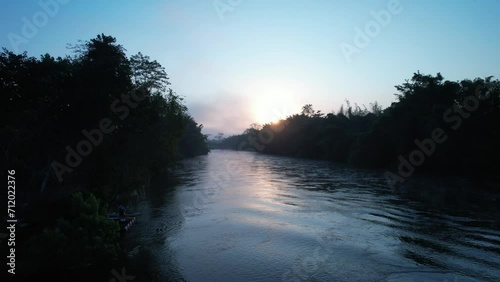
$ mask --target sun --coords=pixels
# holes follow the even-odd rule
[[[254,119],[258,124],[262,125],[270,123],[277,123],[281,120],[292,114],[289,109],[290,109],[290,105],[288,104],[286,99],[278,101],[273,101],[275,100],[263,97],[253,105],[253,109],[254,115]]]
[[[280,119],[274,115],[273,114],[272,110],[273,106],[268,103],[264,100],[263,99],[261,100],[256,102],[253,107],[253,111],[254,119],[257,123],[261,125],[272,122],[275,122]]]
[[[296,93],[291,88],[289,84],[278,81],[272,81],[272,83],[263,83],[255,90],[254,101],[252,106],[253,120],[260,125],[271,123],[277,123],[288,116],[297,112],[300,107],[296,100]]]

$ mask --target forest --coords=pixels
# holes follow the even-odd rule
[[[124,258],[119,241],[118,224],[107,218],[108,213],[117,210],[118,205],[133,202],[139,188],[146,188],[152,176],[168,174],[179,166],[179,160],[209,153],[209,148],[254,151],[258,153],[333,161],[361,168],[385,168],[385,178],[390,186],[401,184],[415,172],[455,175],[498,177],[500,170],[500,130],[500,82],[492,77],[448,81],[439,73],[432,75],[417,73],[396,88],[398,100],[384,110],[376,101],[367,107],[347,102],[336,111],[326,114],[314,109],[312,104],[304,105],[301,112],[276,122],[262,125],[253,124],[241,134],[208,141],[200,125],[190,116],[183,97],[172,90],[165,68],[148,56],[138,53],[127,57],[126,50],[114,37],[101,34],[95,38],[70,46],[73,55],[62,58],[46,54],[37,59],[26,54],[16,54],[4,48],[0,55],[0,94],[1,103],[0,146],[5,160],[2,164],[4,170],[16,168],[16,216],[19,220],[17,237],[25,243],[17,248],[26,261],[18,266],[25,275],[56,272],[73,277],[75,272],[86,273],[91,268],[106,268]],[[1,208],[7,209],[5,201]]]
[[[164,174],[175,168],[180,159],[209,153],[206,136],[202,134],[202,127],[189,114],[182,97],[169,88],[170,82],[164,67],[148,56],[139,53],[127,57],[125,48],[113,37],[101,34],[95,38],[70,46],[73,55],[62,58],[46,54],[37,59],[26,54],[16,54],[4,48],[0,54],[0,145],[5,161],[1,163],[3,171],[15,169],[16,185],[16,216],[18,220],[17,239],[24,243],[16,248],[25,260],[18,271],[27,274],[43,271],[50,273],[55,270],[63,274],[65,270],[85,271],[89,265],[108,264],[120,257],[118,223],[107,219],[108,212],[116,211],[119,204],[127,205],[137,189],[146,186],[153,175]],[[2,210],[7,210],[6,202],[2,200]]]
[[[396,102],[384,109],[377,102],[361,107],[348,101],[336,112],[325,114],[315,110],[311,104],[304,105],[302,112],[290,116],[278,122],[261,125],[253,124],[241,134],[228,137],[219,141],[211,140],[210,144],[212,148],[255,151],[259,153],[327,160],[348,164],[361,168],[380,168],[387,169],[385,176],[389,185],[394,186],[402,183],[415,172],[432,173],[443,175],[457,175],[497,177],[500,173],[500,127],[500,82],[492,77],[448,81],[439,72],[435,76],[417,73],[397,87]]]

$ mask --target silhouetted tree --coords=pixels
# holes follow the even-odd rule
[[[30,240],[36,244],[46,244],[65,268],[79,266],[83,262],[94,262],[116,256],[117,238],[112,222],[105,217],[105,205],[113,203],[117,195],[125,195],[147,183],[150,175],[163,172],[174,167],[178,159],[208,153],[206,138],[201,132],[202,126],[197,124],[188,114],[182,98],[171,89],[166,88],[169,84],[165,70],[159,63],[140,53],[127,59],[123,46],[119,45],[114,37],[101,34],[95,38],[73,46],[73,57],[55,58],[46,54],[37,59],[26,54],[15,54],[4,48],[0,54],[0,146],[3,170],[15,168],[18,175],[23,175],[17,181],[17,185],[24,188],[16,190],[16,197],[23,219],[32,225],[31,234],[23,234],[21,230],[19,236],[34,237]],[[67,167],[62,174],[54,169],[55,161]],[[106,133],[99,131],[104,119],[112,131]],[[35,261],[48,253],[31,253]],[[68,165],[67,159],[78,160],[77,165]],[[30,249],[20,245],[20,251],[29,253]],[[70,150],[74,152],[69,158]]]
[[[484,79],[464,80],[459,82],[445,81],[440,73],[434,76],[417,73],[403,84],[395,86],[399,93],[395,95],[399,100],[384,110],[377,102],[370,104],[370,110],[351,103],[347,99],[336,114],[331,113],[324,116],[314,110],[311,104],[304,105],[301,114],[293,115],[280,122],[286,125],[280,130],[274,130],[271,124],[264,125],[262,129],[248,129],[241,135],[228,138],[222,142],[236,150],[235,140],[247,140],[249,135],[257,136],[272,132],[272,140],[260,140],[263,150],[256,150],[263,153],[325,159],[349,163],[361,167],[390,167],[398,164],[398,156],[406,156],[415,149],[419,149],[414,141],[431,138],[434,129],[441,128],[446,131],[448,139],[436,149],[417,169],[421,171],[440,172],[438,173],[498,174],[500,165],[500,151],[497,145],[500,141],[500,133],[497,129],[500,119],[500,82],[489,77]]]
[[[307,104],[302,107],[302,110],[301,114],[307,116],[312,116],[314,114],[314,110],[312,104]]]

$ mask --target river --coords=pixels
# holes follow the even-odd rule
[[[168,184],[163,180],[152,181],[147,200],[140,203],[136,209],[142,213],[137,222],[126,235],[132,254],[141,250],[149,255],[151,280],[160,281],[412,281],[500,281],[500,203],[498,195],[480,193],[470,194],[469,182],[427,179],[415,176],[409,188],[392,189],[387,186],[382,171],[356,169],[329,162],[271,156],[248,152],[214,150],[208,155],[184,161],[184,168],[177,172],[177,184]]]

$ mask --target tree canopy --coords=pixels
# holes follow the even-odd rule
[[[62,58],[46,54],[38,58],[30,57],[27,53],[16,54],[4,48],[0,54],[0,148],[3,158],[2,169],[16,169],[16,175],[22,175],[17,181],[16,200],[25,221],[30,222],[35,229],[33,240],[39,244],[46,243],[60,252],[56,254],[59,260],[74,259],[79,240],[84,240],[89,252],[83,253],[86,262],[90,263],[116,255],[115,234],[110,221],[103,216],[105,207],[116,204],[116,195],[125,195],[146,184],[152,174],[165,172],[174,167],[179,159],[208,153],[206,138],[201,131],[202,127],[190,116],[182,98],[168,87],[169,83],[165,69],[156,61],[140,53],[127,57],[125,48],[112,36],[101,34],[96,37],[73,46],[73,55]],[[77,265],[81,260],[66,260],[71,264]],[[90,255],[98,248],[103,255]],[[81,221],[79,225],[74,224],[74,220]],[[79,214],[74,212],[75,208],[80,209]],[[82,227],[86,232],[82,238]]]
[[[427,150],[421,148],[431,138],[434,133],[443,131],[440,138],[446,140],[439,144],[433,144],[436,148],[424,156],[425,160],[422,164],[415,165],[416,170],[430,172],[468,175],[500,175],[500,151],[498,147],[500,140],[500,131],[498,127],[500,120],[500,82],[491,77],[461,80],[456,82],[445,80],[441,74],[427,75],[417,72],[411,78],[400,85],[395,86],[397,101],[383,110],[377,102],[372,103],[368,109],[346,101],[346,106],[342,105],[337,113],[330,113],[324,116],[314,112],[312,104],[308,104],[303,107],[301,113],[290,116],[276,123],[264,124],[261,129],[249,128],[242,135],[232,136],[213,146],[217,148],[228,148],[240,150],[253,150],[262,153],[322,159],[348,163],[358,167],[385,168],[397,168],[400,163],[400,156],[409,162],[412,152]]]

